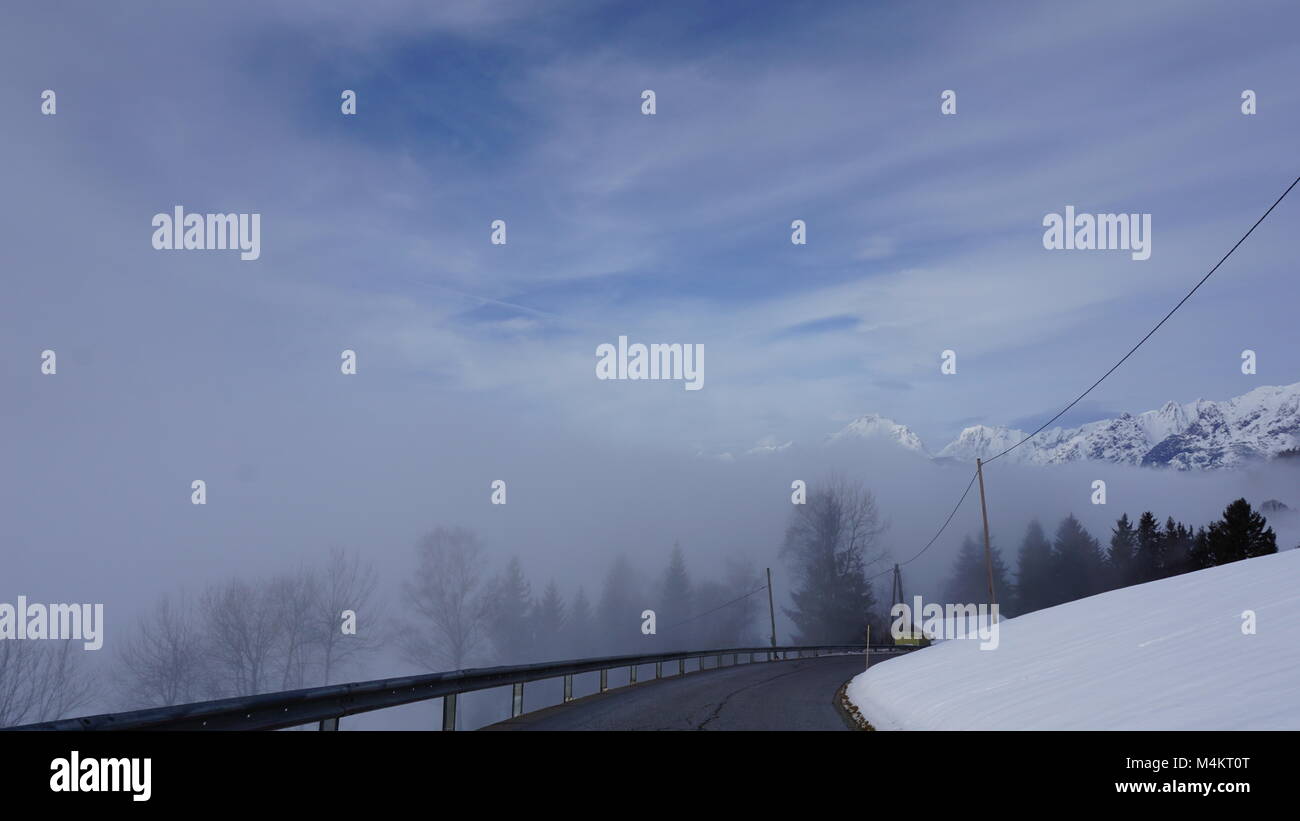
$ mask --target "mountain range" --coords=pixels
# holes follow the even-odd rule
[[[1284,386],[1264,386],[1236,398],[1220,401],[1199,400],[1181,405],[1171,401],[1156,410],[1090,422],[1075,428],[1049,428],[1003,457],[1024,464],[1047,465],[1083,461],[1096,461],[1187,470],[1229,469],[1269,459],[1300,446],[1300,383]],[[957,438],[936,452],[931,452],[911,429],[884,417],[872,413],[856,419],[828,439],[832,442],[859,438],[892,440],[901,447],[933,459],[972,462],[977,458],[988,459],[1026,438],[1027,432],[1002,426],[977,425],[965,428]]]

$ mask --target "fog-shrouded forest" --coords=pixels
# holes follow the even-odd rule
[[[1300,546],[1300,370],[1296,369],[1295,138],[1300,129],[1300,56],[1286,0],[1097,4],[755,3],[740,16],[727,4],[381,0],[357,5],[281,0],[151,4],[135,15],[116,3],[7,3],[0,26],[4,255],[0,309],[0,726],[466,668],[687,649],[887,640],[894,595],[981,604],[991,595],[1012,618],[1092,595]],[[17,635],[20,602],[98,616],[94,641]],[[442,725],[436,700],[347,717],[343,729],[433,729]],[[483,727],[511,714],[510,688],[464,695],[458,726]],[[561,699],[560,681],[528,682],[527,711]]]
[[[264,572],[232,572],[204,585],[179,583],[142,593],[129,620],[110,621],[104,650],[96,655],[67,642],[0,642],[0,724],[11,725],[91,712],[124,710],[413,673],[611,655],[767,645],[771,641],[765,570],[772,568],[777,640],[782,644],[860,643],[868,623],[876,637],[888,636],[895,561],[903,565],[904,595],[955,603],[987,602],[987,578],[978,507],[965,507],[931,549],[914,558],[928,526],[889,489],[926,479],[953,483],[964,475],[950,467],[902,461],[893,452],[866,449],[819,473],[770,460],[751,466],[742,482],[768,482],[775,502],[751,510],[762,529],[736,515],[745,508],[722,481],[694,501],[703,508],[729,511],[717,530],[731,538],[700,544],[687,507],[678,521],[631,529],[638,536],[624,547],[599,545],[581,560],[581,569],[502,543],[499,529],[437,523],[396,549],[379,554],[339,546]],[[1233,483],[1165,472],[1113,469],[1109,504],[1089,504],[1086,468],[1075,477],[1028,468],[988,473],[994,586],[1003,615],[1018,615],[1100,592],[1296,546],[1291,505],[1259,493],[1292,475],[1290,465],[1271,465],[1280,474],[1238,475]],[[435,710],[409,706],[353,719],[354,727],[435,727]],[[485,691],[464,696],[463,727],[479,726],[508,716],[507,696]],[[807,498],[795,505],[776,476],[807,476]],[[530,684],[531,705],[559,700],[559,683]],[[697,462],[693,476],[736,475],[734,465]],[[890,467],[890,482],[876,487],[861,461]],[[1078,505],[1063,509],[1059,500],[1062,485],[1078,485]],[[645,611],[653,611],[653,632],[646,632]],[[1240,487],[1256,501],[1231,496]]]

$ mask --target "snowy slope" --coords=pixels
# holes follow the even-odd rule
[[[876,729],[1300,729],[1300,559],[1298,549],[1110,592],[1002,622],[998,649],[980,651],[978,640],[952,640],[873,666],[850,683],[847,694]],[[1242,634],[1242,612],[1256,612],[1257,634]]]

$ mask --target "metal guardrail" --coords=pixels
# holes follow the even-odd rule
[[[599,672],[599,692],[608,692],[608,671],[624,667],[629,668],[629,686],[636,685],[638,667],[654,664],[656,680],[662,678],[664,663],[678,662],[678,676],[687,674],[686,661],[698,660],[697,672],[705,670],[705,659],[717,658],[713,670],[724,666],[724,658],[729,655],[734,667],[746,653],[751,664],[758,655],[771,661],[805,657],[806,652],[816,656],[836,652],[904,653],[915,648],[886,645],[835,645],[734,648],[703,651],[605,657],[523,665],[470,669],[335,685],[44,722],[8,728],[14,730],[276,730],[319,722],[319,730],[337,730],[341,717],[437,698],[443,698],[443,730],[455,730],[457,696],[462,693],[512,685],[511,717],[523,714],[523,685],[528,682],[564,677],[563,702],[573,701],[573,677],[581,673]]]

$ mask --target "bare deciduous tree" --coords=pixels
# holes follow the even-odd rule
[[[164,596],[152,612],[142,618],[119,659],[115,677],[121,700],[131,707],[170,705],[203,699],[301,688],[317,683],[329,683],[343,665],[357,660],[381,645],[382,614],[372,601],[378,580],[373,566],[336,549],[322,568],[303,567],[296,572],[253,581],[234,579],[208,588],[194,605],[182,597],[175,601]],[[341,617],[343,610],[364,611],[370,629],[356,635],[343,635]]]
[[[279,681],[276,677],[276,653],[282,629],[279,619],[283,613],[269,585],[252,584],[240,579],[234,579],[208,589],[201,598],[200,609],[205,640],[204,647],[210,662],[207,690],[214,697],[255,694],[270,691]]]
[[[69,640],[58,641],[9,639],[0,641],[0,727],[65,718],[90,702],[94,681],[84,668],[80,654],[84,652],[79,641]]]
[[[467,529],[439,527],[426,536],[417,547],[417,567],[404,588],[405,599],[415,618],[407,622],[401,641],[402,650],[408,661],[430,670],[462,669],[484,641],[485,613],[483,590],[483,548],[476,535]]]
[[[269,606],[273,609],[278,628],[274,642],[276,663],[278,667],[279,690],[300,689],[313,680],[314,652],[318,645],[319,627],[316,617],[316,606],[320,581],[318,574],[310,568],[302,568],[297,574],[275,576],[265,584],[265,594],[269,599]]]
[[[791,595],[795,608],[784,610],[798,628],[797,642],[854,642],[862,640],[865,625],[876,615],[874,594],[866,576],[867,569],[885,557],[878,540],[885,528],[872,493],[859,483],[834,475],[814,485],[805,504],[795,506],[781,552],[796,582]]]
[[[182,594],[175,599],[165,595],[159,599],[153,610],[139,619],[136,631],[124,644],[117,661],[115,676],[122,702],[129,708],[164,706],[192,702],[203,697],[205,676],[203,638],[192,602]]]
[[[313,621],[320,666],[322,684],[329,684],[337,671],[377,650],[384,642],[381,625],[385,622],[382,605],[373,599],[378,580],[373,564],[362,564],[359,555],[349,555],[340,548],[331,551],[329,560],[318,580],[313,610]],[[345,635],[341,628],[342,612],[348,609],[356,613],[359,626],[355,635]]]

